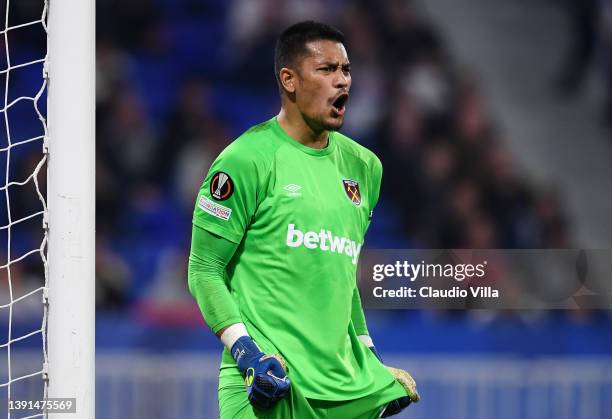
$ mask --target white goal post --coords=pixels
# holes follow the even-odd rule
[[[94,270],[95,248],[95,0],[48,0],[48,67],[49,83],[48,106],[48,187],[47,193],[48,215],[48,273],[49,277],[48,300],[48,398],[76,398],[76,414],[49,414],[55,418],[95,418],[95,274]]]

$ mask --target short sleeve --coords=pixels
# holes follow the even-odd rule
[[[253,156],[236,149],[230,146],[220,154],[211,166],[198,194],[195,205],[193,219],[194,224],[233,242],[240,243],[244,234],[257,207],[257,196],[259,181],[258,165]]]

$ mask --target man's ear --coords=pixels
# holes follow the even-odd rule
[[[284,67],[279,71],[279,76],[280,82],[284,90],[290,93],[295,93],[295,87],[297,82],[296,77],[297,75],[295,71],[285,67]]]

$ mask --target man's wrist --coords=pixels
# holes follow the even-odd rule
[[[242,323],[234,323],[226,328],[220,336],[220,339],[226,348],[227,347],[231,352],[233,346],[237,340],[243,336],[248,336],[248,333],[244,324]]]
[[[369,348],[374,346],[373,342],[370,336],[368,335],[358,335],[358,339],[365,345]]]
[[[369,335],[359,335],[358,338],[363,344],[367,346],[381,363],[383,363],[382,358],[375,347],[371,338]]]

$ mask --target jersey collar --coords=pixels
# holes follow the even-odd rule
[[[329,131],[328,139],[328,143],[326,147],[321,149],[316,149],[305,145],[294,139],[287,134],[277,121],[276,115],[272,120],[272,126],[274,131],[286,142],[300,150],[305,153],[316,156],[324,156],[329,154],[333,152],[335,148],[334,131]]]

